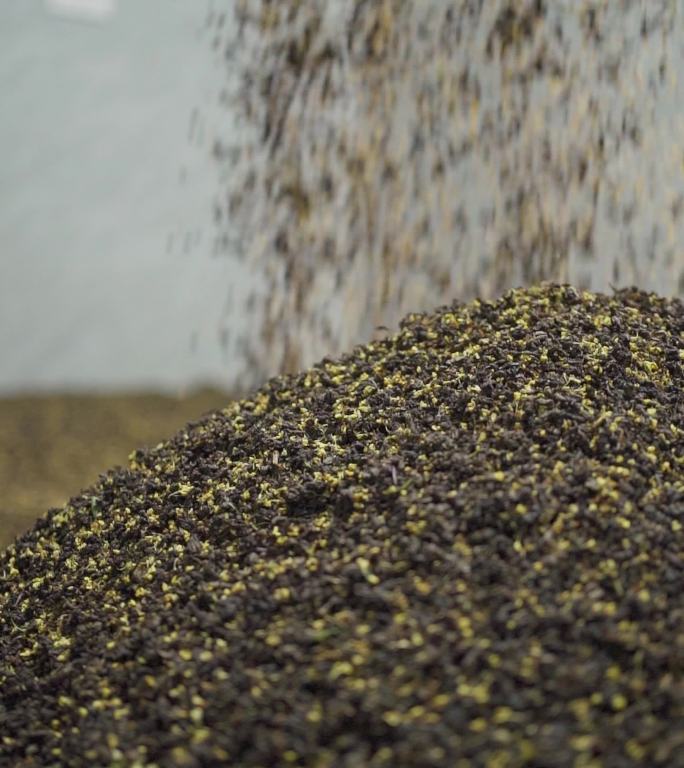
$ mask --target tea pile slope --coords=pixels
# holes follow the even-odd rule
[[[400,333],[299,374],[274,379],[252,396],[193,424],[153,451],[133,453],[129,468],[111,472],[61,510],[53,510],[0,558],[0,765],[268,766],[684,766],[684,398],[684,306],[633,290],[607,297],[549,285],[405,318]]]

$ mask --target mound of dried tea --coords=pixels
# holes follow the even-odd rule
[[[133,453],[129,469],[113,471],[61,510],[53,510],[0,557],[0,764],[10,766],[497,766],[684,766],[684,305],[633,290],[603,297],[564,287],[542,287],[406,318],[399,333],[299,374],[273,379],[253,396],[205,418],[152,451]]]

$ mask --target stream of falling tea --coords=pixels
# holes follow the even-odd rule
[[[682,4],[665,0],[608,2],[469,0],[463,2],[383,0],[245,0],[235,3],[214,2],[208,21],[213,43],[225,61],[227,118],[235,130],[217,136],[213,152],[225,173],[215,208],[220,244],[241,258],[262,283],[243,308],[253,321],[239,353],[248,361],[252,385],[277,372],[295,370],[372,338],[380,325],[393,328],[407,311],[427,310],[451,300],[493,296],[508,288],[552,279],[598,290],[634,285],[669,295],[684,293],[684,263],[683,88],[676,68],[684,53]]]

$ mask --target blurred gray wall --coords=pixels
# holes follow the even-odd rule
[[[240,324],[225,306],[228,283],[244,284],[247,278],[227,258],[211,258],[212,200],[216,175],[208,153],[207,102],[216,99],[220,71],[203,28],[208,3],[183,0],[119,0],[111,17],[95,24],[55,15],[40,0],[1,0],[0,5],[0,391],[55,388],[161,388],[173,391],[204,382],[228,386],[236,364],[227,359],[219,338],[224,323]],[[203,115],[192,115],[197,106],[203,106]]]

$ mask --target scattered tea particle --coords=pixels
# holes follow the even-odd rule
[[[393,727],[397,727],[403,723],[404,719],[401,713],[396,711],[389,711],[384,713],[383,719],[389,726]]]
[[[583,734],[573,737],[571,743],[572,747],[579,752],[587,752],[593,748],[596,738],[589,734]]]
[[[613,709],[617,711],[621,711],[625,709],[628,705],[628,701],[626,697],[622,694],[614,694],[611,698],[611,705]]]
[[[197,761],[193,756],[189,749],[185,747],[178,746],[171,749],[171,756],[174,765],[179,766],[184,768],[198,765]]]
[[[625,745],[625,751],[630,758],[636,762],[642,762],[647,752],[637,739],[629,739]]]
[[[474,718],[469,724],[469,729],[475,733],[481,733],[485,731],[488,727],[487,721],[483,718]]]

